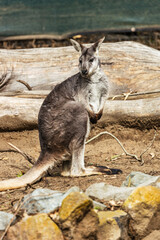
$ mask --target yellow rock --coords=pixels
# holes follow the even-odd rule
[[[50,240],[64,240],[62,233],[58,226],[49,218],[47,214],[43,213],[42,214],[38,214],[34,216],[27,216],[25,217],[19,222],[10,228],[7,235],[7,240],[45,240],[43,239]]]
[[[126,212],[131,216],[129,225],[130,227],[130,231],[135,238],[136,239],[140,239],[146,236],[154,230],[160,230],[160,189],[153,186],[144,186],[138,188],[134,191],[132,193],[124,203],[123,207]]]
[[[102,211],[98,212],[98,213],[100,224],[101,225],[106,224],[104,223],[109,222],[113,224],[117,224],[117,221],[114,219],[122,217],[127,215],[127,213],[121,210],[116,210],[118,211]]]
[[[83,193],[77,192],[71,192],[63,201],[60,210],[59,215],[61,223],[62,222],[67,221],[65,220],[73,222],[74,221],[77,219],[82,219],[85,213],[86,214],[91,208],[92,210],[93,206],[92,200]]]
[[[128,217],[127,213],[121,210],[116,210],[118,211],[102,211],[98,212],[99,220],[99,227],[97,235],[97,239],[100,240],[112,240],[125,239],[125,240],[129,239],[127,231],[128,231],[128,227],[127,223],[128,221]]]
[[[160,204],[160,189],[153,186],[145,186],[135,189],[125,202],[124,205],[125,208],[132,208],[138,204],[143,202],[144,203],[151,206],[155,207]]]

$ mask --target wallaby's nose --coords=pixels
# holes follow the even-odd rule
[[[87,75],[88,73],[87,69],[83,69],[82,72],[83,75]]]

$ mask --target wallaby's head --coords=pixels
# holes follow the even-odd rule
[[[76,51],[80,52],[79,65],[79,70],[82,76],[85,77],[89,77],[98,71],[98,70],[100,66],[99,54],[99,49],[101,45],[105,38],[105,37],[96,42],[90,47],[88,48],[83,45],[72,39],[70,40],[72,44],[76,50]]]

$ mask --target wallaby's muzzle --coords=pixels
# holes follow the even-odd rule
[[[87,76],[88,74],[88,70],[87,69],[83,69],[82,71],[82,75]]]

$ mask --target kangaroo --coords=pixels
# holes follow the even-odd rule
[[[108,86],[109,88],[108,80],[105,74],[102,70],[98,54],[99,49],[104,39],[104,37],[88,48],[74,40],[70,40],[76,51],[80,52],[79,65],[79,72],[54,87],[54,88],[45,99],[40,109],[38,119],[39,138],[41,150],[39,158],[33,167],[21,177],[2,181],[0,183],[0,191],[19,188],[38,181],[46,172],[49,168],[53,168],[57,164],[64,161],[64,170],[62,173],[63,176],[69,176],[74,177],[106,173],[111,170],[106,168],[92,167],[85,167],[84,162],[85,141],[90,131],[90,122],[95,123],[101,118],[105,101],[106,101],[108,94]]]

